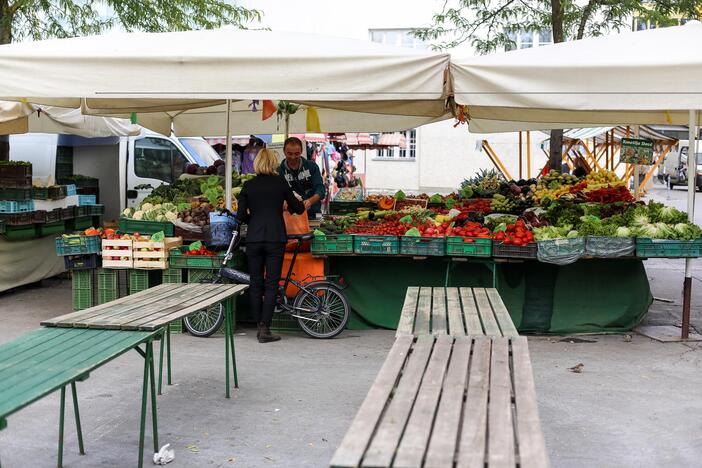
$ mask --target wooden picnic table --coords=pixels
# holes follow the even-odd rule
[[[238,386],[234,346],[234,310],[233,299],[247,289],[248,285],[190,283],[171,283],[157,286],[126,297],[94,307],[56,317],[42,322],[43,326],[52,327],[83,328],[134,331],[134,330],[149,331],[160,330],[166,339],[168,372],[168,383],[171,384],[170,353],[170,333],[168,324],[182,319],[194,312],[222,302],[226,303],[225,312],[225,350],[226,372],[226,397],[230,398],[230,384],[229,361],[231,356],[235,388]],[[159,372],[159,394],[161,387],[161,379],[163,363],[163,340],[161,340],[161,348]]]
[[[448,287],[408,287],[400,319],[397,327],[396,336],[450,335],[458,336],[517,337],[518,332],[497,290],[492,288]]]
[[[150,382],[154,451],[159,449],[158,439],[153,354],[153,340],[159,335],[160,331],[130,331],[65,328],[41,328],[9,342],[0,344],[0,430],[7,427],[7,418],[11,415],[34,402],[60,389],[59,437],[57,467],[62,467],[63,451],[65,400],[66,386],[70,384],[73,402],[79,450],[81,455],[85,453],[81,428],[76,383],[87,379],[90,372],[132,349],[136,350],[145,359],[141,411],[138,466],[142,467],[143,459],[147,396]],[[144,344],[144,351],[139,347]]]

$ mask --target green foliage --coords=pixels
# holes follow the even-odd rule
[[[635,0],[610,1],[592,0],[577,2],[570,0],[552,0],[561,2],[555,9],[551,0],[447,0],[442,11],[433,16],[433,25],[413,31],[416,36],[433,44],[435,49],[449,49],[469,41],[479,54],[484,54],[516,47],[514,36],[522,32],[536,32],[548,30],[563,31],[563,38],[554,37],[554,42],[559,42],[606,34],[612,31],[625,31],[631,29],[631,16],[662,26],[677,24],[676,15],[692,19],[698,18],[699,0],[661,0],[646,2]]]
[[[129,31],[159,32],[217,28],[226,25],[233,25],[244,29],[251,21],[260,21],[261,13],[224,0],[18,0],[0,0],[0,44],[15,41],[73,37],[99,34],[116,27]]]

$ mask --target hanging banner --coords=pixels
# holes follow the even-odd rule
[[[653,141],[645,139],[629,138],[622,138],[621,155],[621,161],[625,163],[643,165],[649,165],[653,163]]]

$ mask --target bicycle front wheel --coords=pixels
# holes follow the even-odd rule
[[[298,316],[298,322],[303,331],[311,337],[326,339],[335,337],[342,332],[348,321],[350,314],[350,306],[347,299],[341,290],[329,283],[309,286],[306,291],[301,290],[296,297],[293,306],[293,314]]]
[[[215,333],[221,326],[225,317],[223,304],[219,303],[197,311],[185,317],[184,324],[189,333],[194,336],[201,337],[208,337]]]

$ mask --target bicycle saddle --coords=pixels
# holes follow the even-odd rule
[[[307,233],[303,234],[288,234],[288,236],[287,236],[289,240],[296,240],[305,241],[312,240],[315,236],[311,233]]]

